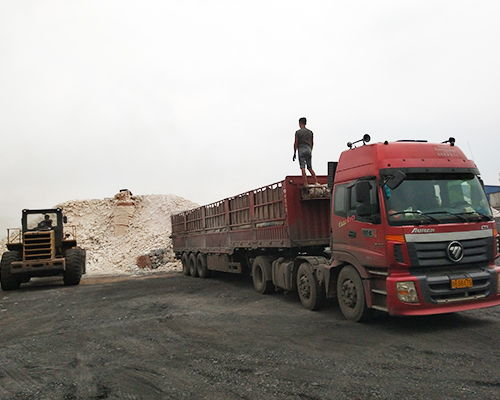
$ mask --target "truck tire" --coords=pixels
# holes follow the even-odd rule
[[[297,290],[301,302],[304,307],[310,310],[317,310],[321,308],[325,299],[325,293],[324,289],[317,280],[309,263],[304,262],[299,267],[297,273]]]
[[[190,275],[194,277],[198,277],[197,264],[197,257],[195,253],[191,253],[189,257],[189,271]]]
[[[337,294],[339,306],[342,313],[347,320],[358,322],[359,321],[366,321],[372,317],[373,311],[367,307],[363,284],[361,277],[355,268],[351,264],[343,267],[339,274],[337,281]]]
[[[85,256],[84,250],[77,248],[66,249],[65,256],[65,260],[66,264],[65,269],[63,276],[64,285],[78,285],[80,282],[84,268]]]
[[[271,272],[272,266],[271,261],[269,257],[261,256],[257,256],[254,260],[252,264],[252,278],[254,287],[256,291],[262,294],[268,294],[272,293],[274,289],[274,285],[271,279]]]
[[[207,278],[210,276],[210,272],[207,267],[207,262],[206,255],[201,253],[199,253],[197,257],[197,264],[196,262],[198,276],[201,278]]]
[[[183,275],[188,276],[190,275],[189,266],[189,255],[187,252],[183,252],[181,258]]]
[[[0,282],[2,290],[6,291],[11,290],[15,290],[19,288],[21,281],[11,273],[11,263],[14,261],[19,261],[20,259],[19,253],[15,251],[7,251],[3,253],[0,264]]]

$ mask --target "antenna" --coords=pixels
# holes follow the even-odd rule
[[[369,134],[364,134],[362,139],[360,139],[354,142],[348,142],[347,145],[350,149],[352,149],[354,144],[361,142],[363,142],[363,146],[364,145],[369,142],[370,142],[371,138]]]

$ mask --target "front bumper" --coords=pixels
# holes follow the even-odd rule
[[[41,260],[19,261],[15,261],[11,263],[11,274],[20,274],[44,272],[57,272],[65,270],[65,258],[53,258],[55,259]]]
[[[389,276],[386,281],[387,293],[387,307],[390,315],[425,315],[456,312],[489,307],[500,305],[500,295],[498,291],[498,274],[500,274],[500,266],[486,266],[481,268],[473,268],[457,272],[453,271],[431,272],[420,272],[396,274]],[[418,295],[419,302],[415,303],[406,303],[399,300],[396,288],[396,282],[414,282]],[[469,277],[473,279],[473,287],[464,289],[451,289],[450,280],[462,277]]]

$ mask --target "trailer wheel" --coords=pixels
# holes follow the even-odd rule
[[[189,274],[194,277],[198,277],[197,264],[197,257],[195,253],[191,253],[189,257]]]
[[[190,275],[189,264],[189,255],[187,252],[183,252],[181,258],[183,275],[188,276]]]
[[[207,267],[207,259],[205,254],[199,253],[197,257],[197,264],[196,262],[198,276],[201,278],[207,278],[210,276],[210,272]]]
[[[272,265],[269,257],[259,256],[254,259],[252,266],[252,278],[254,287],[256,291],[262,294],[268,294],[273,292],[274,286],[272,280],[270,279],[271,275],[271,271]]]
[[[3,253],[0,264],[0,282],[2,290],[6,291],[10,290],[14,290],[19,288],[21,282],[11,272],[11,263],[20,259],[19,253],[15,251],[7,251]]]
[[[66,262],[66,267],[63,275],[63,279],[64,285],[78,285],[80,282],[82,274],[84,269],[85,255],[83,250],[79,248],[72,248],[66,250],[65,254]]]
[[[324,289],[318,282],[309,263],[302,263],[299,267],[297,273],[297,288],[300,300],[304,307],[310,310],[318,310],[323,304],[325,297]]]
[[[363,284],[360,276],[356,269],[352,265],[347,265],[340,271],[337,282],[337,294],[339,306],[342,313],[347,320],[356,321],[364,321],[369,319],[372,317],[373,311],[367,307]]]

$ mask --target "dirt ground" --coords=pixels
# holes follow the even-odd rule
[[[207,280],[185,277],[177,272],[149,277],[87,278],[78,287],[65,287],[57,280],[40,280],[19,291],[0,293],[0,399],[269,399],[500,399],[500,354],[499,349],[500,307],[441,316],[410,318],[393,318],[383,315],[370,323],[362,324],[344,321],[335,303],[318,312],[311,312],[301,307],[296,295],[280,293],[266,296],[254,292],[250,280],[245,277],[221,275]]]

